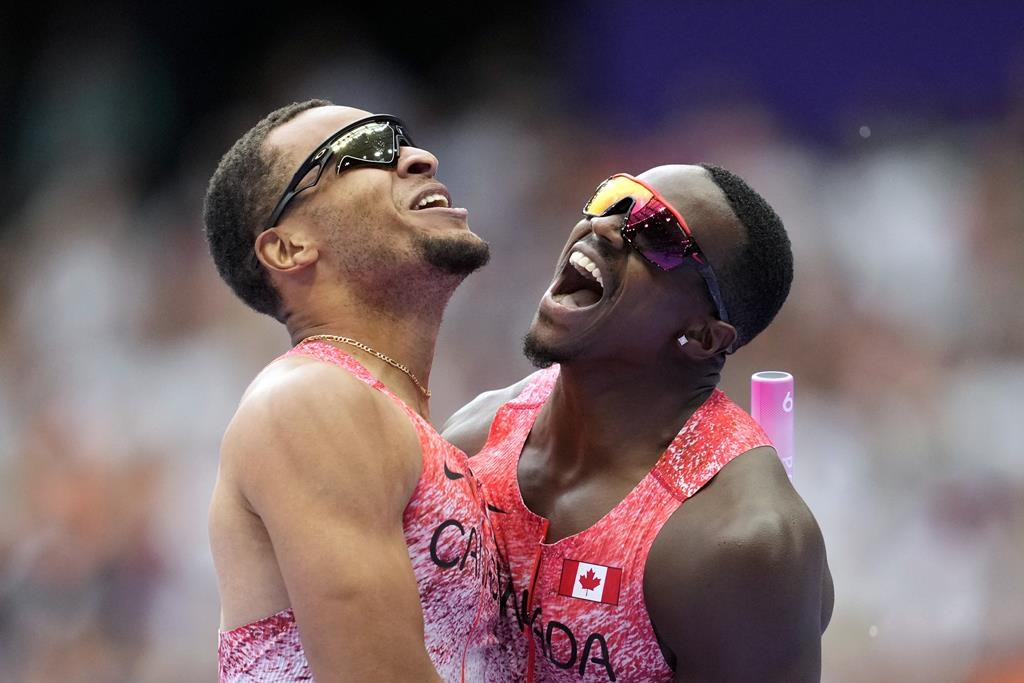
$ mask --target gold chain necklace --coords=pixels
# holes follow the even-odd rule
[[[363,343],[350,338],[336,335],[326,334],[319,334],[307,337],[300,341],[301,343],[318,340],[328,340],[350,345],[360,349],[373,355],[404,373],[409,377],[426,398],[430,399],[431,395],[430,390],[423,386],[414,374],[410,371],[408,367],[379,352]]]

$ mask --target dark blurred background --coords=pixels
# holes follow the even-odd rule
[[[287,4],[93,3],[86,7],[20,3],[0,9],[0,511],[0,681],[214,681],[218,601],[204,526],[220,437],[247,382],[289,343],[279,325],[246,309],[216,277],[201,232],[201,202],[208,178],[226,148],[269,110],[312,97],[403,116],[441,162],[439,175],[493,249],[493,261],[456,294],[446,316],[432,378],[435,423],[483,390],[511,383],[530,370],[518,346],[587,193],[606,175],[668,163],[711,161],[735,170],[770,200],[788,224],[798,271],[790,299],[773,326],[727,364],[723,386],[736,401],[749,406],[749,374],[762,369],[789,370],[797,380],[796,485],[823,527],[837,590],[835,615],[823,642],[825,681],[1024,681],[1024,458],[1024,60],[1024,4],[927,2],[849,3],[577,2],[479,5]]]

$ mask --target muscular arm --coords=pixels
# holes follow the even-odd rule
[[[529,382],[533,375],[531,375],[506,388],[486,392],[481,394],[451,416],[442,427],[441,433],[444,438],[471,457],[479,452],[486,443],[491,425],[498,410],[507,402],[516,398]]]
[[[822,536],[809,510],[789,484],[773,450],[767,448],[754,450],[733,461],[704,489],[680,508],[663,528],[648,558],[645,580],[646,602],[659,637],[676,658],[676,680],[689,682],[776,681],[783,682],[820,681],[820,639],[832,613],[832,587]]]
[[[421,471],[421,450],[414,431],[403,413],[388,399],[336,367],[304,361],[246,397],[226,435],[222,449],[222,467],[227,467],[252,511],[258,515],[267,529],[301,636],[304,650],[316,681],[386,680],[439,681],[424,645],[423,619],[416,582],[403,533],[402,514]]]

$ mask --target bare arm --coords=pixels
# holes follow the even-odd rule
[[[424,627],[417,586],[403,533],[402,514],[421,472],[421,451],[415,431],[394,403],[341,370],[324,364],[306,362],[292,367],[273,382],[247,396],[227,432],[222,449],[222,466],[229,467],[252,511],[259,516],[267,529],[301,636],[304,650],[316,681],[386,680],[439,681],[424,645]]]
[[[820,681],[821,657],[820,639],[832,612],[832,587],[822,536],[812,515],[789,484],[773,450],[761,448],[730,463],[707,488],[682,506],[660,533],[648,559],[645,586],[646,601],[661,642],[676,656],[676,681],[726,683],[734,681]]]
[[[479,395],[469,403],[454,413],[442,426],[441,433],[444,438],[471,457],[479,452],[486,443],[491,425],[498,410],[507,402],[516,398],[534,375],[530,375],[511,386],[486,392]]]

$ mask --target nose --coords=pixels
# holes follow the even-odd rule
[[[414,175],[424,175],[431,178],[436,175],[439,163],[438,159],[431,153],[426,150],[410,146],[401,146],[396,171],[402,177]]]
[[[590,219],[591,229],[595,235],[608,242],[615,249],[620,251],[623,247],[625,242],[621,234],[621,227],[623,226],[626,216],[622,214],[614,214],[614,215],[595,217]]]

